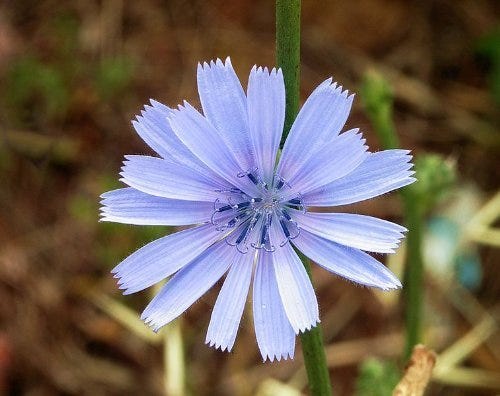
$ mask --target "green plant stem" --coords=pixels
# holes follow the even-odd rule
[[[423,264],[421,255],[422,233],[422,211],[421,211],[418,198],[411,192],[411,186],[401,191],[403,200],[406,223],[408,229],[407,240],[407,254],[404,277],[405,289],[405,311],[406,337],[404,353],[405,362],[410,357],[414,346],[421,342],[423,286]]]
[[[300,83],[300,22],[301,4],[300,0],[276,0],[276,58],[278,67],[282,68],[286,91],[286,108],[284,128],[281,144],[282,147],[299,109]]]
[[[277,65],[282,68],[286,91],[286,112],[282,146],[298,112],[299,105],[300,71],[300,15],[301,5],[300,0],[276,0],[276,49]],[[300,334],[305,365],[309,383],[310,393],[314,396],[326,396],[331,395],[331,386],[324,348],[321,328],[319,324],[307,332]],[[306,270],[311,278],[309,261],[305,257],[301,256],[302,261]]]
[[[326,396],[332,394],[332,390],[323,341],[323,337],[321,325],[319,324],[310,330],[300,334],[303,356],[308,379],[309,387],[311,395],[316,396]],[[302,262],[310,278],[311,278],[311,268],[310,261],[303,255],[299,253]]]
[[[404,278],[405,319],[406,335],[404,357],[405,361],[410,357],[414,346],[421,342],[423,286],[423,265],[421,249],[423,226],[423,210],[417,193],[413,186],[409,186],[400,190],[403,203],[405,222],[408,229],[407,240],[407,253]],[[368,116],[379,139],[384,149],[393,149],[401,147],[393,120],[393,102],[392,93],[387,81],[375,72],[369,72],[365,77],[361,94]]]

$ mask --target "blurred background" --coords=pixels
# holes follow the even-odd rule
[[[171,231],[164,227],[143,227],[98,223],[99,194],[120,186],[117,175],[124,154],[151,153],[131,128],[130,121],[152,97],[173,107],[185,99],[199,107],[196,88],[196,62],[230,55],[244,86],[253,64],[274,66],[274,1],[102,1],[6,0],[0,3],[0,393],[7,395],[154,395],[182,393],[183,367],[187,395],[298,395],[306,391],[299,342],[295,360],[263,365],[257,348],[250,313],[245,313],[233,353],[221,353],[204,345],[205,334],[218,286],[190,309],[177,324],[176,331],[156,336],[140,323],[138,315],[152,295],[148,291],[122,298],[108,270],[143,244]],[[500,393],[499,276],[499,217],[500,135],[500,6],[495,0],[462,1],[442,0],[429,1],[362,0],[354,2],[304,2],[302,20],[302,100],[329,75],[358,95],[347,127],[361,127],[373,151],[382,147],[362,103],[362,86],[375,73],[384,78],[394,94],[394,120],[402,145],[420,158],[419,173],[426,199],[423,254],[425,263],[424,342],[440,354],[428,395],[491,395]],[[398,380],[403,363],[403,311],[400,292],[382,293],[356,286],[315,267],[314,272],[331,373],[337,395],[386,395]],[[403,223],[400,196],[396,192],[346,209]],[[395,256],[379,258],[400,274],[405,252],[404,245]],[[177,351],[183,341],[185,362]]]

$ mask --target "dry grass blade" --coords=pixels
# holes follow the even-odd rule
[[[164,364],[164,382],[166,394],[172,396],[185,396],[185,364],[183,348],[183,343],[181,327],[181,319],[178,319],[167,326],[163,331]]]
[[[449,385],[471,387],[486,388],[500,390],[500,378],[497,372],[472,368],[455,367],[444,373],[436,373],[433,375],[433,379],[441,383]]]
[[[500,217],[500,192],[498,192],[491,200],[487,202],[470,222],[467,228],[467,236],[472,240],[479,243],[500,247],[500,229],[492,226],[492,224]]]
[[[333,344],[326,348],[327,361],[330,368],[343,366],[358,363],[370,356],[379,356],[388,357],[397,356],[403,346],[403,337],[401,333],[397,332],[377,337],[364,338],[352,341],[349,341]]]
[[[292,386],[273,379],[267,379],[261,383],[257,391],[256,396],[277,396],[275,395],[284,396],[300,396],[301,392]]]
[[[436,368],[435,372],[440,375],[445,373],[453,367],[463,361],[473,351],[486,340],[496,331],[497,327],[496,323],[492,317],[488,315],[482,321],[463,337],[457,341],[445,351],[440,354],[440,360]]]
[[[158,344],[162,341],[162,337],[150,330],[139,318],[138,314],[133,310],[101,293],[95,292],[87,295],[91,302],[101,309],[137,336],[147,342],[153,344]]]

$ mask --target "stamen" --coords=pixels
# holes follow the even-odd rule
[[[235,187],[232,187],[228,189],[216,189],[215,192],[222,193],[239,194],[243,194],[243,193],[240,189]]]
[[[226,223],[221,225],[220,224],[216,224],[216,230],[219,231],[225,231],[232,228],[236,227],[239,222],[241,221],[242,223],[246,221],[249,217],[249,211],[244,211],[234,217]]]
[[[211,219],[211,223],[216,226],[219,226],[220,223],[218,222],[221,220],[216,218],[223,212],[216,210],[212,213]],[[229,208],[231,208],[230,206]]]
[[[214,202],[214,211],[212,214],[211,219],[211,223],[216,226],[220,225],[219,224],[216,220],[216,216],[221,213],[226,212],[234,208],[233,207],[232,205],[225,205],[218,208],[217,209],[217,205],[220,201],[217,198]]]
[[[263,242],[264,246],[264,248],[267,252],[271,252],[275,251],[275,247],[271,244],[270,236],[270,232],[273,215],[272,213],[267,213],[266,221],[265,226],[265,235],[263,240],[261,243]]]
[[[260,177],[257,172],[258,168],[253,168],[253,169],[243,172],[238,173],[237,176],[241,178],[242,177],[247,176],[254,185],[262,187],[262,188],[267,190],[267,183],[264,182]]]
[[[283,212],[281,212],[283,216],[283,218],[284,216],[286,220],[290,221],[292,220],[290,215],[289,215],[288,211],[284,210],[281,211]]]
[[[251,205],[251,201],[246,201],[248,202],[244,202],[234,205],[233,208],[238,210],[239,209],[246,208],[250,206]]]
[[[275,183],[274,187],[275,191],[279,191],[280,190],[285,186],[289,188],[291,187],[289,185],[281,176],[277,175],[276,174],[274,181],[275,179]]]
[[[226,225],[225,229],[232,228],[236,225],[239,216],[236,216],[236,217],[230,220]]]
[[[280,224],[286,239],[281,242],[280,246],[284,246],[288,242],[296,238],[300,235],[300,228],[296,222],[291,218],[287,211],[283,209],[281,212],[281,215],[279,219]]]
[[[227,199],[230,203],[220,207],[217,207],[219,199],[214,200],[214,211],[211,217],[211,223],[216,226],[218,230],[225,230],[234,227],[239,220],[247,216],[250,209],[251,205],[253,205],[253,200],[241,202],[236,204],[232,204],[231,199]],[[232,214],[233,218],[230,217],[229,211],[233,212]],[[224,220],[226,221],[230,219],[226,224],[222,224]]]
[[[248,178],[256,185],[260,184],[259,183],[258,179],[256,177],[253,173],[249,172],[250,173],[247,173]]]
[[[242,232],[240,234],[236,240],[236,245],[240,244],[245,238],[250,227],[250,221],[244,228]]]
[[[275,247],[271,244],[270,239],[270,230],[272,219],[273,214],[271,212],[267,212],[265,221],[263,221],[261,226],[259,244],[252,243],[252,247],[259,249],[264,248],[265,251],[271,252],[275,251]]]
[[[291,199],[286,202],[286,205],[290,206],[294,206],[301,210],[305,214],[307,210],[305,204],[304,206],[302,195],[299,193],[298,192],[297,197]]]
[[[256,212],[249,221],[242,222],[239,227],[236,228],[234,232],[229,235],[225,238],[226,243],[232,246],[236,246],[237,250],[242,254],[246,254],[248,251],[247,241],[255,226],[261,217],[260,213]],[[237,235],[236,240],[233,236]],[[238,231],[239,228],[242,231]]]
[[[288,227],[285,220],[282,218],[280,218],[280,223],[281,225],[286,238],[289,239],[290,237],[290,233],[288,229]]]
[[[215,199],[213,206],[214,207],[214,211],[218,210],[217,209],[217,205],[219,201],[219,198]]]

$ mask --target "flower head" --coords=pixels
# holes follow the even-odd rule
[[[186,102],[175,110],[153,100],[132,123],[138,134],[160,156],[126,155],[120,178],[128,187],[102,194],[102,220],[141,225],[195,226],[151,242],[125,259],[112,271],[125,294],[137,292],[172,276],[142,314],[143,320],[156,330],[175,319],[227,273],[211,316],[206,342],[222,350],[232,349],[253,276],[253,317],[258,346],[265,361],[294,356],[295,335],[316,325],[319,320],[317,300],[308,276],[292,245],[325,269],[358,283],[386,290],[401,287],[400,282],[388,269],[364,251],[390,253],[397,247],[405,229],[397,224],[372,217],[354,214],[314,212],[310,207],[331,207],[369,199],[413,182],[409,151],[393,149],[370,154],[362,136],[357,129],[341,133],[351,108],[353,97],[329,79],[318,86],[304,104],[293,125],[278,161],[277,160],[285,113],[285,89],[281,70],[254,67],[251,71],[246,95],[228,59],[198,65],[198,88],[203,110],[203,115]]]

